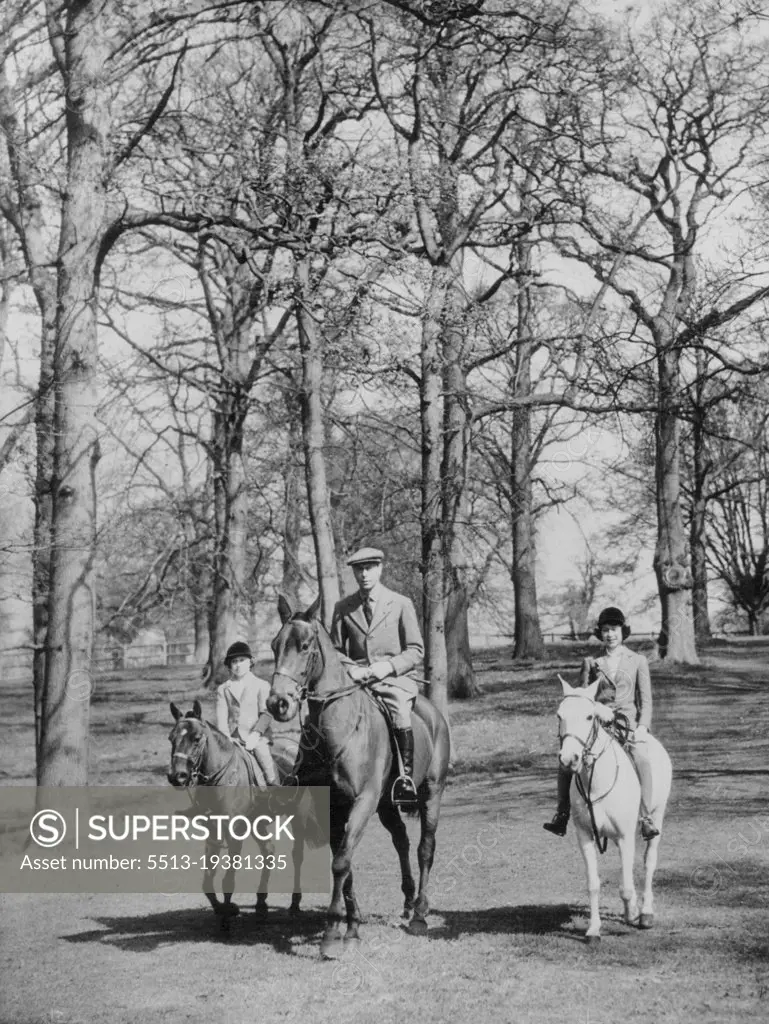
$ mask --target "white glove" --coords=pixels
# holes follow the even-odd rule
[[[393,667],[391,662],[387,660],[382,660],[374,663],[370,666],[368,670],[371,678],[380,681],[393,674]]]
[[[644,725],[639,725],[636,729],[634,733],[634,740],[637,742],[645,742],[648,737],[648,727]]]
[[[608,706],[600,704],[596,704],[595,712],[597,716],[602,722],[607,723],[612,722],[615,716],[613,710]]]

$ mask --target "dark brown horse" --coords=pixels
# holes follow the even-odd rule
[[[192,711],[184,715],[172,701],[170,707],[175,723],[169,736],[171,744],[171,766],[167,777],[173,786],[190,788],[193,806],[196,802],[195,790],[198,786],[213,787],[238,787],[236,800],[224,789],[218,792],[218,807],[216,798],[217,790],[206,792],[205,808],[208,813],[248,814],[251,799],[244,794],[263,782],[254,773],[248,752],[202,718],[201,702],[195,700]],[[209,866],[219,861],[213,855],[221,850],[216,840],[208,840],[206,850],[206,870],[203,877],[202,889],[215,912],[221,919],[223,929],[228,931],[230,918],[239,914],[239,907],[232,901],[235,873],[234,868],[224,872],[222,883],[223,903],[218,899],[214,886],[215,868]],[[301,898],[299,883],[303,847],[298,833],[294,850],[294,888],[290,912],[298,914]],[[267,915],[267,888],[270,871],[265,867],[260,876],[260,890],[257,894],[255,913],[260,917]],[[289,750],[277,749],[274,757],[279,774],[284,775],[293,767],[296,744]],[[231,838],[226,842],[230,860],[241,851],[242,843]],[[265,855],[271,852],[270,843],[259,843]]]
[[[287,721],[297,714],[302,699],[308,700],[308,716],[303,729],[296,769],[298,783],[330,786],[330,803],[333,891],[320,953],[328,959],[341,956],[344,942],[357,942],[361,917],[353,886],[352,858],[357,845],[374,811],[390,834],[400,860],[405,918],[414,911],[408,930],[414,934],[426,934],[428,909],[427,888],[434,856],[436,831],[449,762],[449,730],[445,719],[435,707],[419,696],[412,717],[415,741],[414,780],[417,787],[421,834],[418,850],[419,887],[417,892],[409,861],[409,840],[403,818],[390,799],[392,782],[397,773],[389,728],[383,714],[363,685],[350,681],[341,657],[318,617],[319,600],[304,612],[295,614],[282,597],[278,606],[283,625],[273,644],[275,667],[268,707],[278,721]],[[340,927],[344,917],[348,926],[343,940]]]

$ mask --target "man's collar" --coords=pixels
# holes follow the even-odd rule
[[[383,593],[384,589],[381,583],[377,583],[367,595],[360,594],[362,602],[368,601],[372,604],[376,604]]]

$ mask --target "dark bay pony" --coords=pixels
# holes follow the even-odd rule
[[[248,814],[251,800],[240,789],[236,798],[226,788],[243,787],[252,790],[264,782],[254,774],[248,752],[202,718],[201,702],[195,700],[192,711],[184,715],[172,701],[169,707],[176,722],[169,735],[171,746],[171,766],[167,778],[172,785],[190,789],[193,806],[200,803],[194,791],[199,787],[218,787],[206,792],[202,810],[208,813]],[[221,854],[222,847],[213,839],[206,842],[206,870],[203,877],[202,888],[214,911],[221,919],[223,930],[229,930],[229,920],[240,912],[238,906],[232,901],[235,873],[232,868],[224,872],[222,883],[223,903],[218,899],[214,886],[215,867],[211,866],[213,854]],[[290,910],[292,914],[299,913],[301,898],[299,883],[303,848],[299,832],[294,850],[294,889]],[[274,751],[274,759],[280,775],[284,777],[293,768],[296,746]],[[267,913],[267,887],[270,871],[266,866],[261,873],[255,908],[256,915],[263,918]],[[231,858],[240,853],[242,842],[228,837],[227,852]],[[258,844],[266,857],[272,850],[271,843]]]
[[[361,917],[353,886],[352,857],[366,826],[375,811],[390,834],[400,861],[405,918],[413,911],[409,932],[422,935],[427,932],[427,887],[434,856],[436,831],[449,762],[449,730],[445,719],[436,708],[420,695],[412,717],[415,741],[414,780],[417,787],[421,835],[418,847],[419,887],[417,892],[409,861],[409,839],[401,813],[390,800],[392,782],[397,773],[390,734],[383,714],[361,683],[351,682],[339,653],[318,617],[319,599],[304,612],[294,614],[283,597],[278,606],[283,625],[272,645],[276,661],[268,707],[278,721],[287,721],[297,714],[302,700],[308,700],[308,716],[303,729],[296,774],[299,785],[329,785],[330,801],[333,892],[320,954],[329,959],[342,955],[345,942],[357,942]],[[344,918],[347,928],[343,940],[340,927]]]

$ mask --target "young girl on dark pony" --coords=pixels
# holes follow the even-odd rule
[[[604,654],[596,659],[588,657],[582,663],[579,684],[583,688],[599,679],[596,700],[627,719],[631,731],[626,749],[636,768],[641,786],[641,831],[643,839],[648,841],[660,834],[649,814],[653,789],[651,764],[649,760],[647,739],[652,718],[652,696],[648,663],[645,657],[632,651],[623,644],[631,633],[621,609],[610,607],[601,611],[595,633],[604,646]],[[571,772],[559,764],[558,785],[558,806],[554,818],[543,826],[548,831],[559,836],[565,836],[570,816],[570,796]]]

